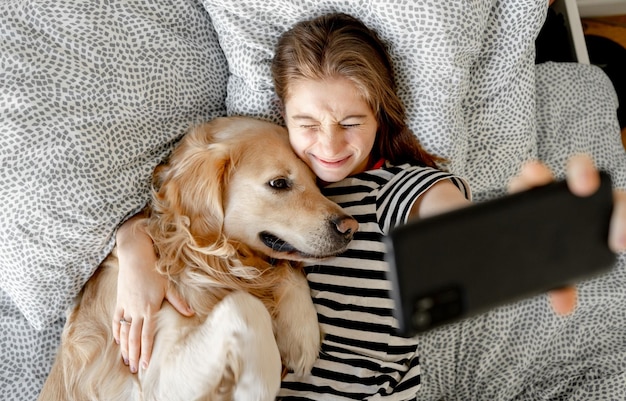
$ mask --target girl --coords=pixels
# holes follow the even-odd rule
[[[303,378],[289,374],[284,380],[280,396],[329,400],[330,396],[363,399],[375,394],[394,394],[395,400],[415,397],[419,383],[419,363],[416,338],[402,338],[394,334],[393,304],[389,297],[383,237],[393,226],[404,222],[411,216],[420,217],[468,204],[469,190],[463,181],[436,168],[437,158],[427,153],[406,126],[403,106],[396,93],[389,58],[378,37],[360,22],[346,15],[330,15],[297,24],[279,40],[272,66],[275,90],[284,107],[284,115],[292,147],[296,153],[317,175],[325,195],[339,204],[359,221],[359,228],[349,249],[342,255],[307,267],[306,271],[321,327],[325,335],[321,355],[311,375]]]
[[[403,400],[415,398],[421,380],[416,338],[402,338],[394,334],[393,305],[388,293],[390,285],[385,276],[383,236],[393,227],[412,218],[419,218],[466,205],[470,201],[469,189],[463,180],[436,168],[439,159],[425,151],[405,123],[404,107],[396,93],[389,56],[376,34],[357,20],[344,14],[333,14],[298,23],[280,38],[272,66],[276,94],[282,103],[291,144],[296,153],[316,174],[324,194],[338,203],[359,221],[360,227],[349,249],[342,255],[307,267],[306,271],[322,329],[325,334],[321,355],[311,374],[305,377],[285,376],[280,399],[384,399]],[[149,238],[140,228],[142,219],[134,218],[120,228],[117,238],[120,266],[117,309],[113,321],[114,335],[121,345],[122,356],[133,372],[148,363],[152,346],[154,315],[165,298],[184,314],[193,314],[179,296],[168,291],[166,282],[152,269],[156,258]],[[592,193],[598,186],[598,175],[588,158],[575,158],[569,171],[572,191],[581,195]],[[545,167],[536,163],[527,166],[513,183],[513,187],[519,189],[548,182],[552,177]],[[624,247],[624,210],[618,214],[616,209],[611,240],[614,248]],[[575,295],[569,290],[553,296],[554,310],[566,312],[572,309]]]

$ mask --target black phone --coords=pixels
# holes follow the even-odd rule
[[[608,232],[613,203],[611,178],[607,173],[601,171],[601,185],[599,190],[589,197],[577,197],[570,192],[564,180],[420,220],[411,221],[392,230],[385,239],[388,248],[387,257],[390,267],[389,275],[400,334],[409,336],[480,313],[500,305],[574,283],[578,281],[608,271],[616,261],[616,256],[608,246]]]

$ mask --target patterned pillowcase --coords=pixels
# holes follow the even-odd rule
[[[574,63],[560,63],[548,62],[536,66],[538,147],[539,157],[554,171],[561,174],[568,159],[572,154],[585,153],[591,155],[598,168],[610,172],[614,186],[618,188],[626,189],[626,156],[621,139],[619,122],[616,111],[620,105],[614,87],[608,76],[597,66]]]
[[[311,0],[202,0],[211,16],[230,67],[227,102],[227,113],[244,114],[281,122],[280,111],[274,95],[270,67],[276,41],[280,34],[298,21],[330,12],[344,12],[359,18],[378,32],[389,48],[394,64],[399,93],[406,105],[410,126],[427,149],[449,159],[449,169],[468,178],[479,198],[481,193],[500,190],[522,161],[536,154],[534,116],[534,40],[545,18],[547,2],[538,0],[534,2],[448,2],[437,0],[425,0],[417,3],[412,0],[391,1]]]
[[[18,1],[0,4],[0,142],[0,285],[35,328],[41,329],[59,318],[97,266],[113,247],[115,229],[122,220],[141,209],[148,197],[151,172],[190,125],[225,114],[227,66],[209,17],[201,4],[191,1],[174,3],[165,1],[78,2],[74,0]]]
[[[479,56],[470,71],[470,85],[463,102],[463,113],[468,135],[468,148],[462,168],[463,175],[467,177],[473,188],[476,200],[481,200],[505,194],[509,178],[516,174],[524,161],[537,158],[536,95],[535,76],[535,40],[545,20],[548,3],[544,0],[535,0],[528,2],[504,1],[494,1],[484,28]]]

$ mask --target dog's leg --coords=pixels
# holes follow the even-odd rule
[[[235,292],[224,298],[217,306],[205,322],[176,340],[180,335],[180,328],[164,326],[169,323],[173,326],[177,321],[176,313],[169,309],[162,311],[166,314],[159,324],[159,336],[150,365],[142,375],[142,384],[145,400],[193,400],[197,399],[251,401],[270,401],[274,399],[280,387],[281,360],[274,336],[269,312],[260,301],[247,293]],[[176,342],[167,349],[162,345]]]
[[[277,309],[277,316],[275,320],[277,343],[285,364],[297,374],[302,375],[309,372],[318,356],[321,344],[321,335],[316,312],[311,298],[310,291],[305,277],[299,271],[291,270],[289,275],[282,281],[279,290],[279,303]]]

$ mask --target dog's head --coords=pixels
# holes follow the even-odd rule
[[[154,238],[158,231],[164,232],[163,239],[154,239],[159,251],[177,254],[182,240],[189,241],[194,249],[225,256],[241,251],[261,253],[272,258],[295,260],[327,257],[344,251],[358,227],[358,223],[320,193],[313,173],[291,150],[286,130],[278,125],[246,117],[232,117],[217,119],[195,128],[182,139],[167,163],[155,169],[155,190],[150,231]]]

